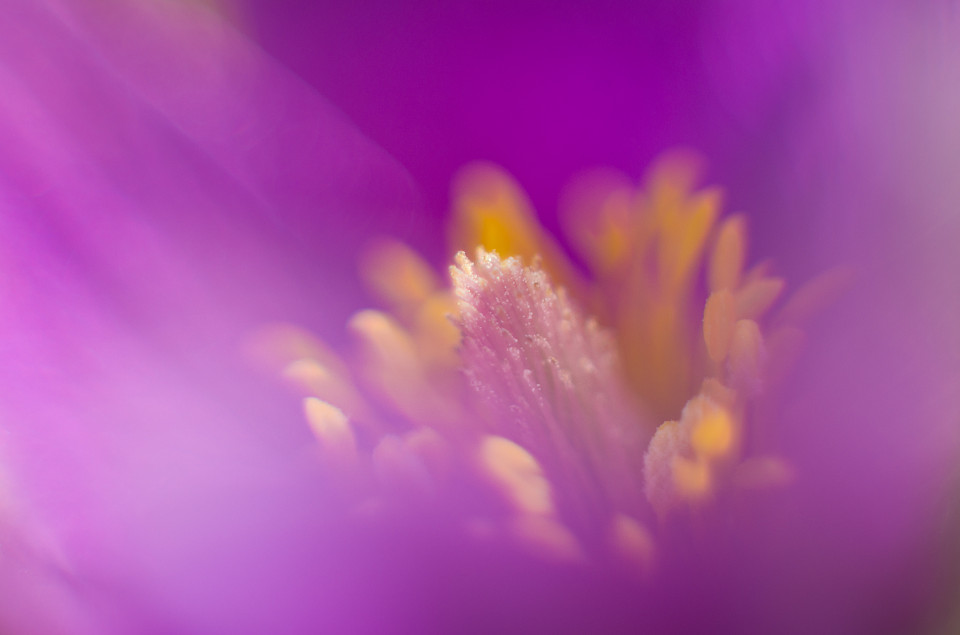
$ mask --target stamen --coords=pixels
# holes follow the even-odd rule
[[[369,408],[354,386],[345,378],[331,371],[319,361],[311,359],[299,359],[290,363],[283,371],[283,375],[302,389],[306,394],[334,405],[348,415],[352,419],[370,423],[372,417],[369,413]]]
[[[479,460],[483,469],[491,478],[507,500],[515,507],[516,511],[527,514],[550,514],[554,512],[551,488],[536,459],[520,446],[502,437],[488,436],[481,442],[479,450]]]
[[[704,416],[694,424],[691,433],[691,446],[696,455],[710,459],[716,459],[727,455],[733,447],[735,435],[735,426],[728,414],[722,409],[718,408]]]
[[[360,271],[364,280],[373,293],[393,307],[400,310],[424,301],[440,287],[440,280],[428,263],[423,260],[417,253],[402,243],[394,240],[380,239],[365,249],[360,264]]]
[[[760,392],[762,388],[762,372],[766,357],[762,333],[757,323],[752,320],[738,320],[735,326],[730,349],[728,366],[732,385],[747,395],[754,395]]]
[[[711,294],[707,301],[704,311],[703,332],[709,356],[715,362],[720,363],[727,357],[733,336],[736,317],[736,309],[734,297],[728,289],[722,289]]]
[[[746,258],[746,221],[740,214],[728,218],[721,224],[710,260],[708,269],[709,285],[710,291],[715,292],[725,289],[731,291],[737,289],[740,283],[740,279]]]
[[[785,283],[781,278],[762,278],[745,284],[736,292],[736,313],[738,318],[756,320],[766,313],[776,301],[784,289]]]
[[[413,338],[399,323],[386,314],[371,310],[358,312],[351,320],[349,325],[360,345],[358,371],[371,391],[393,409],[402,414],[409,420],[423,424],[442,424],[451,421],[457,415],[454,405],[435,390],[428,379]]]
[[[356,440],[348,420],[342,411],[326,402],[313,397],[309,397],[304,400],[304,411],[310,427],[320,444],[325,456],[340,466],[350,465],[357,460],[357,449]]]
[[[709,496],[712,491],[712,481],[710,467],[706,461],[701,459],[689,459],[677,455],[671,462],[672,473],[675,489],[680,496],[693,502],[697,502]]]

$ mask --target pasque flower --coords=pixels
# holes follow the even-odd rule
[[[474,245],[473,260],[461,250],[451,268],[452,288],[445,285],[415,253],[399,243],[375,243],[365,263],[366,278],[393,312],[364,310],[350,320],[359,350],[351,365],[295,329],[274,328],[264,333],[260,346],[280,356],[285,374],[306,389],[306,415],[337,478],[352,478],[362,462],[376,484],[362,505],[386,505],[399,480],[432,496],[443,486],[452,463],[459,464],[466,477],[499,488],[509,511],[501,527],[539,551],[577,560],[605,546],[580,542],[615,541],[606,549],[633,550],[642,567],[650,567],[654,542],[645,526],[656,513],[662,521],[680,508],[701,513],[726,489],[778,487],[789,479],[790,468],[766,447],[759,395],[771,391],[803,336],[798,323],[838,285],[839,271],[814,283],[785,303],[777,317],[763,319],[783,291],[783,281],[770,275],[766,266],[745,270],[746,230],[742,216],[718,221],[719,194],[716,190],[689,191],[694,181],[692,157],[679,155],[661,160],[644,192],[609,184],[585,183],[568,219],[591,271],[581,274],[537,223],[522,193],[506,174],[487,164],[467,168],[457,181],[451,234],[455,247]],[[467,530],[492,521],[488,509],[457,509]],[[695,283],[703,265],[710,298],[700,299]]]
[[[949,470],[956,456],[957,289],[952,283],[956,148],[948,126],[955,96],[955,17],[934,2],[910,9],[879,3],[827,6],[749,2],[598,6],[587,19],[572,9],[436,7],[374,15],[352,5],[10,0],[0,21],[0,324],[1,328],[0,630],[31,633],[609,631],[697,632],[914,632],[928,626],[939,597]],[[328,95],[411,171],[364,137],[315,91]],[[655,155],[681,143],[705,153],[706,179],[690,154]],[[594,164],[612,164],[617,170],[573,175]],[[357,266],[370,297],[351,278]]]

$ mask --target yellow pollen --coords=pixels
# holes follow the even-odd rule
[[[452,230],[453,243],[456,248],[473,250],[478,245],[506,256],[513,255],[521,256],[527,263],[541,251],[541,233],[529,207],[526,197],[511,177],[495,166],[484,164],[475,164],[463,170],[454,185],[454,222]]]
[[[603,233],[599,238],[598,252],[602,255],[602,259],[598,262],[598,266],[605,271],[611,271],[620,263],[625,259],[629,248],[629,243],[627,238],[616,224],[611,224],[604,228]]]
[[[609,170],[597,170],[582,176],[565,191],[561,205],[561,219],[571,243],[601,280],[610,276],[623,275],[625,266],[629,264],[638,246],[639,218],[637,212],[637,197],[631,180],[625,176]]]
[[[562,250],[540,225],[524,192],[511,176],[492,164],[477,163],[465,167],[458,175],[452,188],[453,214],[449,235],[453,251],[474,252],[478,246],[489,252],[495,252],[504,257],[518,256],[529,267],[539,258],[553,281],[571,288],[579,284],[575,273]]]
[[[419,352],[427,364],[438,365],[450,368],[459,368],[459,359],[457,349],[462,334],[450,318],[457,313],[456,301],[452,294],[434,294],[421,304],[414,318],[414,328]]]

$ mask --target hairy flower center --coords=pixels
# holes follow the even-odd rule
[[[577,493],[577,507],[595,513],[597,505],[626,509],[637,506],[643,451],[652,426],[639,415],[640,410],[628,399],[613,338],[593,321],[584,318],[562,290],[555,290],[541,268],[525,268],[517,258],[504,259],[480,249],[473,263],[461,251],[451,269],[463,338],[460,349],[466,379],[487,409],[486,418],[491,431],[522,444],[536,456],[554,479],[563,482],[562,492]]]

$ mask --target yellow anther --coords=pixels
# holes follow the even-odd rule
[[[708,271],[709,287],[710,291],[715,292],[723,289],[736,290],[739,284],[746,256],[746,220],[740,215],[735,215],[726,219],[720,227],[710,259]]]
[[[451,293],[436,293],[421,304],[416,314],[413,328],[416,335],[418,350],[426,363],[451,368],[459,365],[459,357],[456,350],[461,338],[461,332],[455,325],[451,318],[457,314],[456,300]]]
[[[453,199],[454,213],[451,236],[454,248],[471,252],[479,245],[489,251],[496,251],[504,256],[520,255],[527,264],[540,251],[542,232],[532,215],[528,201],[520,188],[509,175],[494,165],[481,163],[467,166],[458,175],[453,186]]]
[[[638,310],[623,313],[618,328],[621,345],[625,352],[625,363],[628,376],[643,401],[659,416],[664,418],[676,413],[695,386],[689,384],[691,365],[690,343],[678,305],[667,301],[661,301]]]
[[[682,236],[680,253],[681,257],[680,265],[683,278],[685,282],[695,267],[701,262],[706,243],[719,212],[722,200],[721,192],[717,189],[709,189],[695,194],[689,201],[689,211]]]
[[[709,356],[715,362],[720,362],[725,359],[729,351],[734,332],[734,326],[736,318],[734,295],[727,289],[722,289],[711,294],[706,303],[704,311],[703,334]]]
[[[456,178],[452,190],[453,215],[449,235],[453,250],[473,254],[478,246],[504,257],[517,256],[529,267],[538,257],[553,281],[573,290],[582,283],[560,247],[540,225],[524,192],[511,176],[493,164],[477,163],[463,168]]]
[[[701,260],[706,242],[720,208],[721,198],[719,190],[705,190],[695,194],[688,199],[677,201],[681,208],[666,207],[658,210],[659,214],[661,234],[658,263],[660,280],[666,293],[673,295],[684,292],[693,270]]]
[[[352,331],[362,339],[362,343],[370,347],[367,352],[415,366],[416,349],[409,335],[404,328],[391,317],[383,312],[372,310],[364,310],[355,314],[351,319],[349,325]]]
[[[330,384],[345,383],[331,373],[320,363],[312,359],[298,359],[287,365],[283,372],[284,377],[295,382],[302,388],[311,392],[316,396],[323,398],[325,393],[330,392]]]
[[[392,306],[400,308],[425,301],[433,292],[439,288],[440,282],[433,270],[419,255],[403,243],[392,240],[382,239],[375,242],[365,249],[360,262],[360,270],[362,278],[374,294]]]
[[[387,392],[398,397],[400,386],[390,388],[389,384],[398,383],[407,388],[410,381],[418,379],[422,373],[415,344],[409,333],[389,315],[378,311],[365,310],[359,312],[352,317],[349,324],[350,328],[357,337],[361,346],[362,363],[367,374],[373,374],[379,384],[387,384]]]
[[[365,423],[369,423],[369,408],[347,377],[341,376],[333,372],[319,361],[311,359],[301,359],[291,362],[284,370],[282,374],[310,396],[316,397],[341,409],[355,420],[360,419]]]
[[[735,438],[735,426],[734,422],[727,412],[722,409],[717,408],[693,424],[691,432],[691,445],[697,456],[706,459],[715,459],[725,457],[733,449]]]
[[[441,423],[453,416],[453,405],[434,389],[428,379],[414,339],[398,322],[386,314],[378,311],[366,310],[354,315],[350,322],[350,328],[358,338],[360,346],[358,372],[367,385],[378,397],[412,421],[424,423]]]
[[[519,445],[502,437],[488,436],[480,443],[479,458],[481,466],[518,512],[529,514],[551,514],[554,510],[551,488],[535,458]]]
[[[680,147],[672,149],[661,154],[651,166],[647,174],[647,190],[656,193],[669,187],[675,190],[679,194],[692,189],[703,171],[704,165],[702,156],[693,149]]]
[[[621,266],[630,253],[632,227],[629,215],[632,202],[628,192],[618,192],[605,203],[600,220],[603,224],[598,228],[597,241],[594,253],[594,263],[600,273],[607,273]]]
[[[636,229],[638,217],[635,210],[636,198],[633,185],[625,175],[609,170],[598,170],[581,177],[565,191],[561,205],[564,224],[571,242],[576,250],[581,254],[598,276],[602,278],[622,269],[633,258],[638,256],[636,250]]]
[[[337,462],[348,463],[354,461],[357,453],[356,442],[351,426],[342,411],[328,403],[313,397],[309,397],[304,400],[304,409],[307,421],[320,444],[325,456],[329,457]]]

